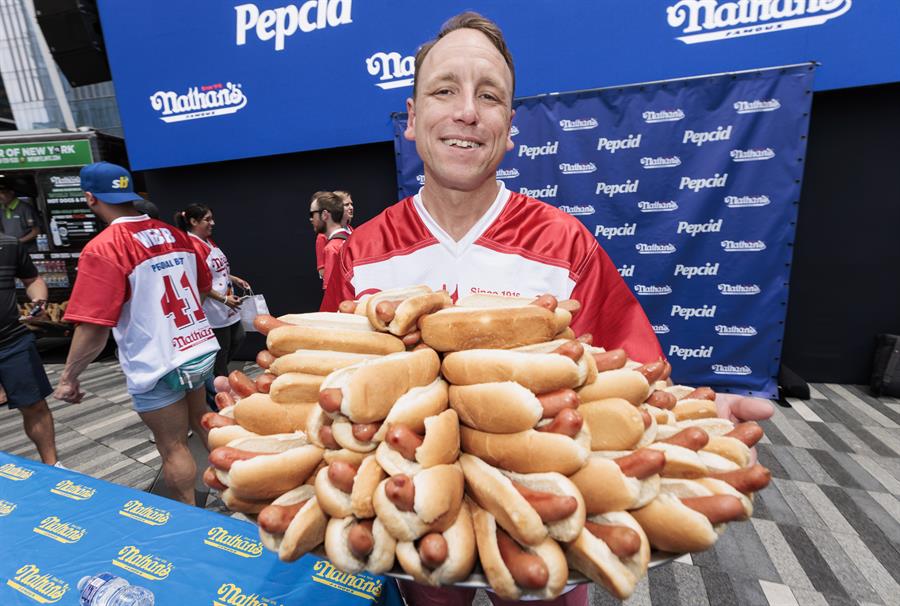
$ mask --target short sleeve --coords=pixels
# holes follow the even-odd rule
[[[79,259],[77,276],[64,319],[69,322],[78,323],[82,322],[107,326],[117,326],[123,303],[128,300],[129,292],[127,274],[122,267],[113,261],[94,253],[83,253]]]
[[[16,257],[17,261],[16,271],[15,275],[20,279],[30,279],[38,277],[39,273],[32,261],[26,246],[19,244],[17,247],[17,253]]]

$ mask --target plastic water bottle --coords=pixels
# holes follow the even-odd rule
[[[123,578],[105,572],[92,576],[85,576],[78,582],[77,587],[80,592],[80,606],[154,606],[154,596],[152,592],[143,587],[131,585]]]

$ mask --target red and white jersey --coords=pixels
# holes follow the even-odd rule
[[[191,232],[187,232],[194,249],[202,263],[206,264],[212,276],[212,290],[225,295],[230,287],[230,266],[224,252],[217,246],[213,240],[204,240]],[[212,328],[224,328],[241,320],[239,311],[232,309],[223,303],[209,297],[203,301],[203,309]]]
[[[510,193],[502,184],[497,198],[484,215],[461,240],[455,242],[430,215],[422,203],[421,194],[400,201],[357,229],[341,250],[339,269],[332,274],[321,308],[326,311],[336,311],[340,301],[382,290],[424,284],[434,289],[447,289],[453,297],[481,294],[528,297],[549,293],[560,299],[573,298],[581,301],[582,309],[574,318],[572,327],[576,334],[593,333],[595,345],[609,349],[624,347],[632,359],[648,363],[662,356],[660,345],[644,312],[610,259],[587,229],[575,218],[549,205],[518,193]]]
[[[154,387],[160,378],[185,362],[220,349],[200,303],[199,292],[208,292],[212,278],[205,265],[200,262],[186,233],[144,215],[118,218],[86,245],[79,259],[77,277],[65,316],[65,321],[110,326],[119,349],[119,359],[127,381],[129,393],[143,393]]]

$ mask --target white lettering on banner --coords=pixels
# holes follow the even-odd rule
[[[619,150],[630,149],[639,149],[642,136],[642,134],[629,134],[627,138],[623,139],[610,139],[603,137],[598,140],[597,151],[608,151],[612,154]]]
[[[715,220],[711,219],[704,223],[695,224],[684,221],[679,221],[676,232],[677,234],[686,233],[692,238],[701,233],[716,233],[720,232],[723,223],[723,219]]]
[[[668,285],[656,286],[658,285],[646,285],[638,284],[634,286],[635,293],[640,296],[660,296],[667,295],[672,293],[672,288]]]
[[[523,187],[518,192],[527,196],[538,199],[542,199],[555,198],[557,194],[558,185],[548,185],[543,188],[531,189]]]
[[[738,101],[733,104],[736,113],[740,114],[775,111],[782,106],[777,98],[760,100],[759,99],[751,101]]]
[[[670,345],[668,357],[677,357],[686,360],[692,358],[711,358],[713,350],[713,346],[701,346],[697,348],[686,348],[675,345]]]
[[[586,174],[594,172],[598,169],[593,162],[585,164],[579,163],[563,163],[559,164],[559,169],[562,173],[567,175],[572,174]]]
[[[720,242],[724,252],[758,252],[766,249],[766,245],[762,240],[752,241],[742,241],[724,240]]]
[[[641,114],[646,123],[673,122],[681,120],[685,118],[685,114],[683,110],[679,109],[674,110],[646,111]]]
[[[699,192],[699,190],[709,188],[717,188],[725,186],[728,178],[728,173],[721,175],[716,172],[714,176],[707,178],[699,178],[695,179],[685,176],[681,178],[679,185],[679,189],[689,189],[695,192]]]
[[[585,216],[592,215],[596,212],[594,206],[590,205],[562,205],[557,208],[562,211],[574,216]]]
[[[162,112],[160,119],[167,123],[206,118],[235,113],[247,105],[247,99],[243,92],[241,84],[227,82],[224,86],[220,83],[209,85],[190,87],[186,93],[180,95],[173,91],[158,91],[149,97],[152,107],[155,111]]]
[[[749,337],[758,335],[756,328],[752,326],[736,326],[716,325],[715,327],[716,333],[720,336],[736,336]]]
[[[422,174],[416,176],[416,180],[419,184],[420,185],[424,185],[425,181],[425,176]]]
[[[644,157],[640,159],[640,163],[644,169],[670,168],[680,166],[682,162],[678,156],[672,156],[670,157]]]
[[[519,157],[526,156],[530,159],[534,160],[538,156],[553,155],[557,154],[559,143],[558,141],[548,142],[541,146],[529,146],[524,144],[520,145],[518,155]]]
[[[716,305],[704,305],[699,308],[685,307],[678,305],[673,305],[671,309],[671,317],[678,316],[686,320],[693,318],[714,318],[717,307]]]
[[[403,56],[398,52],[383,52],[379,51],[369,57],[365,60],[368,73],[373,76],[380,75],[379,81],[374,84],[384,90],[413,86],[415,66],[415,56]]]
[[[748,296],[758,295],[762,292],[758,285],[746,285],[718,284],[719,293],[723,295]]]
[[[66,188],[75,187],[80,188],[80,176],[51,176],[50,179],[55,188]]]
[[[702,266],[689,266],[681,264],[677,264],[674,271],[674,276],[683,276],[689,280],[696,276],[717,276],[720,265],[721,264],[717,262],[714,264],[708,262]]]
[[[604,194],[611,198],[616,195],[624,193],[636,193],[639,185],[639,179],[632,182],[629,178],[625,183],[615,184],[609,184],[602,182],[598,182],[596,188],[596,195]]]
[[[518,126],[513,125],[510,129],[510,137],[518,135],[520,131],[517,127]]]
[[[681,0],[667,8],[667,22],[670,27],[677,28],[684,26],[682,33],[689,34],[675,37],[686,44],[693,44],[725,39],[821,25],[846,13],[852,7],[852,0],[740,0],[729,2],[720,2],[716,0]]]
[[[301,5],[289,4],[285,6],[261,11],[254,3],[242,4],[234,7],[236,14],[236,46],[246,45],[248,31],[254,28],[256,37],[261,41],[275,40],[274,48],[277,52],[283,50],[285,39],[295,34],[299,31],[305,33],[328,27],[334,27],[352,23],[351,14],[351,0],[308,0]]]
[[[621,277],[634,277],[635,264],[628,265],[626,264],[616,269]]]
[[[174,236],[168,228],[153,228],[134,233],[133,237],[141,243],[146,248],[150,248],[168,243],[171,244],[176,242]]]
[[[637,243],[635,248],[639,254],[673,254],[677,249],[673,244],[669,243],[665,244],[647,243]]]
[[[597,119],[592,117],[588,119],[578,119],[572,120],[564,119],[559,121],[559,125],[563,131],[567,131],[588,130],[593,129],[599,126]]]
[[[724,199],[725,204],[730,208],[753,207],[759,207],[769,205],[771,201],[767,195],[760,195],[756,196],[726,196]]]
[[[512,169],[498,169],[496,172],[496,179],[513,179],[519,177],[520,175],[519,171],[514,168]]]
[[[659,212],[669,212],[677,210],[679,207],[676,201],[640,201],[638,204],[639,211],[644,213]]]
[[[652,325],[652,328],[655,334],[669,334],[670,330],[669,326],[665,324],[660,324],[656,325]]]
[[[753,149],[745,150],[735,149],[730,151],[730,156],[734,162],[762,161],[774,158],[776,154],[772,148],[766,148],[764,149]]]
[[[699,147],[706,143],[720,141],[729,140],[734,126],[730,125],[726,127],[720,126],[714,131],[700,131],[686,130],[683,134],[683,144],[692,143]]]
[[[628,236],[634,236],[636,233],[636,223],[627,223],[619,227],[607,227],[603,225],[596,225],[594,234],[596,238],[603,237],[610,241],[613,237]]]
[[[715,364],[710,367],[715,375],[750,375],[752,372],[752,368],[746,365],[740,366]]]

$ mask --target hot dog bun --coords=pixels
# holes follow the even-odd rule
[[[584,419],[591,436],[590,448],[594,451],[605,450],[631,450],[637,448],[644,440],[647,429],[640,411],[623,398],[609,398],[602,400],[589,402],[581,405],[578,410]]]
[[[213,428],[208,433],[207,441],[210,451],[221,446],[225,446],[232,441],[240,438],[257,436],[257,434],[246,429],[239,425],[232,425],[228,426]]]
[[[315,349],[381,355],[403,351],[405,347],[401,340],[389,334],[376,332],[365,317],[352,314],[318,312],[307,314],[295,314],[283,317],[292,326],[279,326],[270,330],[267,336],[267,348],[274,356],[278,357],[304,349]]]
[[[287,562],[294,561],[323,542],[327,523],[327,519],[318,504],[313,488],[308,485],[303,485],[280,496],[271,503],[275,506],[287,506],[306,501],[300,509],[293,517],[283,533],[275,533],[267,532],[261,525],[259,529],[261,541],[266,548],[277,553],[280,560]]]
[[[396,541],[387,531],[379,519],[375,517],[372,529],[372,535],[374,539],[373,548],[364,560],[354,556],[350,549],[349,538],[352,527],[360,521],[352,516],[343,518],[332,518],[328,523],[324,542],[326,555],[336,567],[343,571],[353,574],[366,570],[374,574],[381,574],[391,569],[394,563],[394,557],[396,546]]]
[[[378,464],[374,456],[370,455],[364,459],[360,465],[353,480],[351,493],[345,492],[333,484],[329,476],[329,467],[324,467],[316,474],[315,483],[315,492],[321,508],[330,517],[342,518],[352,515],[359,518],[369,518],[375,516],[374,507],[372,501],[374,492],[379,483],[385,478],[385,473]]]
[[[493,433],[514,433],[533,428],[542,417],[543,409],[539,399],[528,389],[513,381],[504,381],[461,386],[455,385],[450,387],[449,392],[450,405],[458,414],[462,423],[477,430]]]
[[[608,512],[634,509],[646,505],[658,495],[661,478],[657,473],[643,479],[626,476],[613,459],[601,453],[591,453],[586,465],[569,478],[580,491],[585,502],[586,510],[589,515],[603,514]]]
[[[324,378],[323,376],[296,372],[291,372],[278,375],[271,384],[269,394],[272,400],[277,403],[300,403],[317,402],[319,389]]]
[[[367,317],[374,328],[380,331],[386,331],[398,336],[403,336],[416,330],[418,320],[423,316],[452,305],[452,301],[448,293],[443,290],[435,292],[426,286],[416,286],[407,288],[393,289],[374,294],[367,300],[365,308]],[[385,316],[379,312],[379,304],[389,303],[391,319],[385,321]]]
[[[565,475],[570,475],[582,467],[586,461],[589,453],[588,449],[571,438],[560,434],[537,431],[533,429],[511,434],[498,434],[488,433],[461,426],[460,431],[461,449],[482,459],[493,466],[519,473],[532,473],[555,472]]]
[[[254,499],[246,499],[236,495],[232,489],[226,489],[219,494],[222,501],[229,510],[246,514],[257,514],[273,502],[271,498],[258,500]]]
[[[307,419],[313,408],[315,398],[306,403],[286,404],[280,404],[273,401],[270,395],[258,393],[249,396],[238,401],[234,408],[234,417],[238,424],[249,431],[262,435],[282,434],[305,430]]]
[[[391,500],[386,493],[386,485],[390,480],[383,480],[374,491],[374,506],[377,516],[392,536],[401,541],[413,541],[428,532],[442,532],[449,528],[455,520],[460,508],[463,496],[464,480],[462,471],[457,464],[437,466],[423,470],[410,478],[415,491],[412,511],[401,511]]]
[[[672,411],[678,422],[683,421],[708,418],[717,418],[717,408],[714,401],[702,399],[684,399],[678,401]]]
[[[233,491],[235,495],[243,499],[260,500],[277,497],[302,484],[309,476],[322,458],[323,449],[309,443],[304,433],[296,433],[242,438],[232,441],[225,447],[261,454],[247,460],[235,460],[231,466],[230,470],[216,469],[216,474],[219,480]],[[214,464],[216,450],[210,453],[210,461]]]
[[[580,373],[578,364],[566,356],[554,353],[543,353],[482,349],[474,349],[451,353],[445,357],[441,369],[445,378],[453,385],[470,385],[484,383],[514,381],[536,394],[540,394],[564,388],[573,388],[578,385]]]
[[[392,424],[403,424],[420,434],[425,434],[425,419],[443,412],[448,406],[448,384],[439,377],[430,384],[413,388],[403,395],[396,401],[379,429],[372,439],[378,442],[384,441],[385,435]]]
[[[448,547],[447,557],[438,567],[430,568],[424,564],[415,543],[408,541],[397,542],[396,556],[402,568],[418,583],[431,586],[449,585],[466,579],[474,566],[476,557],[476,545],[471,514],[467,504],[464,500],[454,523],[447,530],[441,533]]]
[[[497,295],[481,294],[474,294],[459,298],[456,303],[457,307],[480,308],[498,308],[521,307],[529,305],[535,302],[536,297],[509,297]],[[573,313],[563,305],[558,304],[553,312],[554,316],[555,334],[562,332],[568,328],[571,322]]]
[[[450,307],[422,317],[420,321],[423,342],[438,351],[443,352],[458,351],[470,349],[502,349],[549,341],[557,333],[554,313],[532,304],[520,307],[508,308],[480,308]]]
[[[326,376],[337,369],[377,357],[373,354],[365,354],[336,351],[328,351],[303,349],[282,356],[274,360],[269,368],[270,372],[276,375],[280,375],[288,373],[301,373],[312,375]]]
[[[437,415],[426,418],[423,423],[424,427],[424,438],[421,444],[414,449],[415,460],[409,460],[385,440],[381,443],[376,451],[376,458],[387,473],[392,476],[401,474],[414,475],[425,469],[440,465],[447,465],[453,463],[458,459],[460,448],[459,420],[455,410],[447,409]]]
[[[593,357],[589,352],[588,348],[584,348],[584,352],[576,363],[578,366],[578,380],[575,387],[578,387],[595,382],[597,375],[597,367]],[[572,340],[572,338],[555,338],[554,340],[543,343],[523,346],[514,349],[517,351],[522,351],[536,353],[550,353],[554,352],[561,346]]]
[[[636,406],[644,402],[650,394],[651,388],[645,377],[639,372],[625,368],[599,372],[593,382],[585,385],[577,391],[582,402],[601,400],[611,398],[619,398],[624,399]]]

